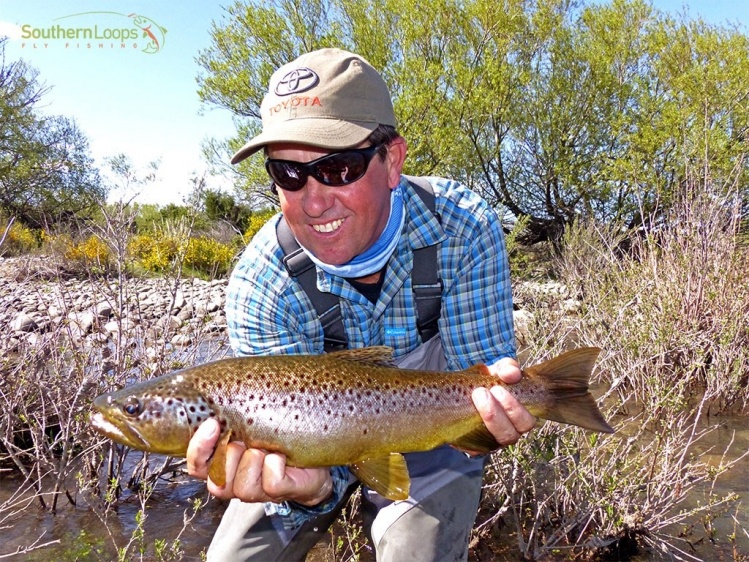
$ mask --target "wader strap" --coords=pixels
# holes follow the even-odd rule
[[[283,263],[292,278],[296,278],[312,303],[319,317],[324,333],[324,351],[329,352],[347,348],[347,341],[338,296],[318,290],[316,269],[313,263],[299,245],[283,216],[276,227],[277,239],[284,254]],[[438,333],[438,322],[441,306],[442,283],[438,271],[438,246],[434,245],[415,250],[412,274],[412,285],[414,292],[417,311],[417,325],[421,339],[424,343]],[[440,220],[435,208],[435,199],[431,184],[425,179],[406,175],[407,180],[414,186],[416,192],[431,212]]]
[[[324,332],[324,348],[326,352],[344,349],[347,347],[347,339],[344,328],[340,306],[339,298],[331,293],[319,291],[317,287],[317,277],[315,265],[299,245],[286,221],[282,217],[276,228],[277,237],[284,254],[283,263],[290,275],[297,280],[315,308]]]

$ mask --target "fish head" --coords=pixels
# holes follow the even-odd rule
[[[139,450],[175,456],[185,457],[189,441],[200,423],[212,415],[209,405],[199,394],[182,388],[179,379],[162,380],[156,379],[98,396],[94,401],[90,421],[95,430],[116,442]]]

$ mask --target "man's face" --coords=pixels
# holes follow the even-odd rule
[[[364,176],[351,184],[340,186],[325,186],[310,175],[304,187],[297,191],[285,191],[279,187],[278,192],[282,211],[292,231],[300,244],[312,252],[319,260],[332,265],[344,264],[365,251],[377,240],[385,227],[389,218],[391,190],[398,185],[402,165],[401,150],[405,156],[405,140],[397,139],[388,146],[388,154],[384,161],[377,155],[372,159]],[[268,146],[268,158],[308,162],[332,152],[327,150],[299,144],[274,144]]]

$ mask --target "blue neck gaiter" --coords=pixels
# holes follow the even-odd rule
[[[399,186],[391,191],[391,206],[389,219],[387,225],[378,239],[371,247],[345,264],[333,265],[325,263],[316,258],[308,249],[300,245],[314,263],[324,271],[332,275],[348,278],[358,278],[373,274],[381,270],[385,265],[397,246],[405,219],[404,203],[401,188]]]

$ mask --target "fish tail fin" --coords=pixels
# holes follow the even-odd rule
[[[543,412],[538,413],[539,417],[552,421],[575,425],[598,432],[613,433],[614,429],[606,422],[589,390],[589,379],[596,360],[600,352],[600,348],[591,347],[572,350],[543,363],[524,369],[527,376],[543,379],[553,399],[552,404],[546,407]]]

